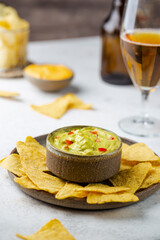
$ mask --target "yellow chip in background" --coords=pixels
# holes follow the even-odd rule
[[[2,26],[0,25],[1,27],[13,30],[20,30],[24,29],[25,30],[29,28],[29,23],[25,20],[21,18],[20,17],[17,12],[13,7],[7,6],[4,4],[0,3],[0,22],[6,22],[6,25],[2,24]],[[5,37],[6,42],[7,40],[13,42],[14,36],[12,36],[7,32],[7,35],[9,34],[9,36],[6,36]],[[15,34],[14,35],[21,37],[22,34],[23,36],[23,31],[21,32],[15,32]],[[20,41],[17,41],[17,45],[19,42]],[[10,56],[11,55],[7,56],[10,57]],[[9,28],[8,26],[9,24]],[[7,39],[9,38],[9,40]],[[23,44],[23,41],[22,42]]]
[[[120,157],[124,160],[131,161],[137,161],[141,162],[148,161],[154,161],[159,160],[159,157],[154,154],[154,153],[146,144],[142,143],[136,143],[134,144],[133,144],[129,146],[125,149],[122,152],[122,156]]]
[[[152,167],[151,163],[145,162],[147,163],[140,163],[133,167],[129,169],[124,170],[117,173],[116,175],[109,179],[113,185],[117,187],[118,185],[119,187],[121,186],[130,188],[129,192],[134,193],[137,191],[142,184],[145,178]]]
[[[9,155],[9,156],[5,158],[0,161],[0,166],[6,169],[14,174],[18,176],[22,176],[22,174],[21,170],[20,170],[22,166],[21,167],[20,156],[17,154],[13,154]]]
[[[16,145],[18,153],[19,153],[21,162],[22,165],[24,170],[27,169],[33,168],[33,169],[41,171],[48,171],[48,169],[46,165],[46,156],[45,156],[38,151],[37,150],[36,148],[27,146],[23,142],[19,141]]]
[[[135,202],[139,200],[137,196],[131,193],[121,193],[109,194],[93,193],[89,193],[87,196],[87,203],[90,204],[102,204],[112,202]]]
[[[61,223],[60,221],[56,219],[52,219],[46,224],[37,232],[34,234],[27,236],[23,236],[19,234],[16,234],[16,236],[22,239],[27,240],[75,240],[75,239]]]
[[[160,182],[160,169],[155,169],[157,168],[153,169],[152,169],[144,180],[141,186],[140,185],[140,189],[144,189],[149,187],[152,186],[152,185]]]
[[[70,93],[68,93],[63,96],[56,99],[55,101],[48,104],[40,105],[41,106],[31,105],[31,107],[32,109],[40,113],[48,116],[54,118],[58,119],[59,118],[63,116],[69,108],[87,109],[89,109],[93,106],[92,105],[83,103],[80,99],[77,98],[74,94]]]
[[[70,103],[69,100],[70,99],[63,98],[65,99],[59,99],[58,97],[58,99],[51,103],[38,106],[34,105],[31,105],[31,108],[36,111],[40,113],[56,119],[61,118],[69,108]]]
[[[55,196],[56,199],[60,199],[73,198],[73,197],[78,198],[85,198],[87,195],[87,193],[81,189],[83,189],[83,187],[77,184],[71,183],[66,182],[63,188],[61,188],[61,189]]]
[[[14,181],[23,187],[28,189],[32,189],[41,190],[28,178],[29,177],[25,175],[21,177],[14,178]]]
[[[33,137],[29,136],[27,138],[26,136],[25,144],[26,146],[35,148],[35,149],[45,156],[46,156],[46,148],[37,142]]]
[[[129,188],[123,187],[113,187],[106,185],[98,183],[93,183],[89,184],[83,188],[84,191],[93,192],[97,192],[107,194],[115,193],[120,192],[125,192],[129,190]]]
[[[19,93],[6,91],[1,91],[0,89],[0,97],[4,97],[9,98],[17,96],[19,96]]]
[[[80,100],[80,99],[76,97],[76,95],[72,93],[69,93],[65,95],[69,100],[70,104],[70,108],[82,109],[87,110],[92,108],[92,105],[90,104],[86,104]]]

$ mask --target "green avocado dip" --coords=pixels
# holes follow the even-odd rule
[[[72,127],[69,128],[61,129],[55,132],[49,137],[49,141],[52,146],[58,149],[66,152],[71,154],[82,155],[100,155],[109,153],[114,151],[121,145],[120,141],[117,136],[113,133],[100,128],[94,127],[78,127],[70,128]]]

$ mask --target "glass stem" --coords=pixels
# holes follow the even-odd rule
[[[143,124],[148,123],[149,123],[149,119],[148,108],[148,97],[150,92],[145,90],[142,90],[141,94],[142,100],[142,104],[141,108],[142,106],[141,113],[142,121],[145,123]]]

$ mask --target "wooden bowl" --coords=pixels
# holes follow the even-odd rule
[[[51,172],[57,176],[69,181],[77,182],[82,183],[90,183],[103,181],[113,176],[118,172],[120,168],[121,154],[122,142],[120,138],[114,133],[118,138],[120,143],[118,148],[114,151],[106,154],[98,155],[81,155],[71,154],[58,149],[54,147],[50,144],[49,138],[57,133],[61,129],[57,129],[48,135],[46,144],[47,154],[47,161],[46,159],[47,166]],[[85,127],[89,126],[71,126],[69,127],[64,127],[63,130]],[[113,133],[113,132],[101,128],[102,130],[107,131]]]

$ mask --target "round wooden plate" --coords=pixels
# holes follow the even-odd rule
[[[60,200],[56,199],[54,195],[44,191],[40,191],[31,189],[27,189],[14,182],[15,175],[10,172],[9,171],[9,175],[12,180],[17,186],[20,189],[27,194],[34,198],[50,204],[56,205],[64,207],[77,209],[90,210],[101,210],[117,208],[127,206],[138,202],[133,202],[121,203],[115,202],[111,203],[99,204],[88,204],[85,199],[80,199],[76,198]],[[146,189],[140,191],[134,194],[138,196],[140,202],[141,201],[145,199],[151,195],[160,188],[160,183],[158,183]],[[45,147],[47,134],[45,135],[39,136],[35,138],[38,142],[44,146]],[[130,145],[136,142],[125,138],[121,138],[123,142],[128,144]],[[16,148],[14,148],[11,153],[17,153]]]

